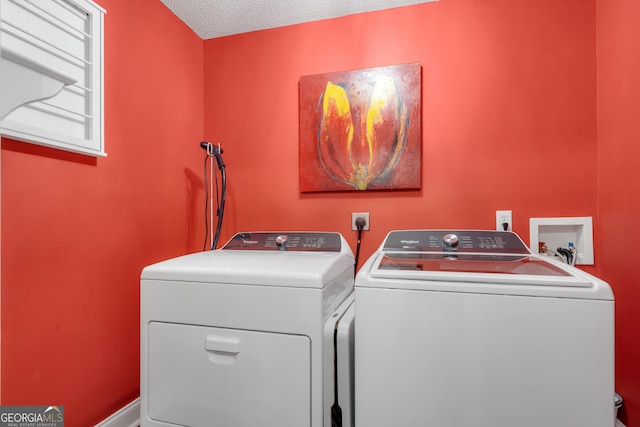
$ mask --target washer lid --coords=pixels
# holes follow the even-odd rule
[[[360,270],[356,279],[356,287],[368,287],[421,290],[560,297],[613,300],[613,294],[609,286],[604,282],[576,268],[541,255],[531,253],[518,236],[512,232],[490,231],[409,230],[391,232],[379,249]]]
[[[531,255],[521,255],[505,254],[497,255],[477,254],[425,253],[403,252],[385,252],[378,266],[378,270],[428,271],[435,272],[478,273],[482,274],[519,275],[565,277],[572,277],[571,273],[557,264],[551,263],[542,258]]]
[[[446,253],[383,253],[375,264],[375,268],[371,273],[371,277],[422,280],[458,281],[488,283],[525,284],[552,286],[591,287],[592,281],[584,277],[579,276],[558,262],[551,262],[543,257],[532,255],[511,255],[507,254],[497,255],[475,254],[453,255]]]
[[[354,258],[348,244],[339,233],[238,233],[252,236],[251,241],[272,242],[266,248],[252,243],[246,248],[239,248],[235,237],[222,249],[191,254],[161,262],[144,268],[140,279],[228,284],[236,284],[308,288],[323,288],[337,278],[353,277]],[[296,241],[296,250],[279,250],[273,239],[265,237],[286,234],[291,240]],[[308,251],[302,247],[305,236],[314,240],[306,243]],[[329,251],[321,251],[325,247],[330,247]],[[261,234],[261,238],[256,238],[256,234]],[[232,243],[234,248],[226,247]]]

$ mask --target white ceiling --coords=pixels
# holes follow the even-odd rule
[[[339,17],[354,14],[424,3],[435,0],[160,0],[176,15],[203,39],[207,39],[296,24]]]

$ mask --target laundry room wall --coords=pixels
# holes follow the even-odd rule
[[[2,242],[2,347],[2,405],[65,405],[65,426],[90,427],[139,396],[139,276],[144,265],[202,249],[204,192],[202,178],[203,153],[199,145],[203,133],[202,58],[203,41],[157,0],[96,0],[105,10],[105,138],[108,157],[96,159],[2,139]]]
[[[324,229],[341,231],[354,247],[356,235],[350,228],[351,212],[370,212],[371,231],[364,232],[362,256],[366,259],[392,228],[494,228],[496,210],[513,210],[514,229],[528,243],[530,217],[569,216],[597,216],[596,182],[596,132],[595,3],[578,0],[522,2],[459,0],[442,1],[209,40],[205,40],[205,137],[222,144],[229,178],[229,196],[224,229],[227,236],[236,231],[250,229]],[[328,193],[300,193],[298,183],[298,87],[300,76],[414,62],[422,63],[422,177],[420,190]]]
[[[138,276],[143,265],[202,248],[202,153],[196,144],[203,138],[222,144],[229,179],[227,208],[221,242],[238,230],[335,230],[344,234],[354,250],[356,234],[350,228],[350,212],[371,212],[371,230],[363,234],[362,260],[368,258],[389,230],[411,228],[493,228],[497,209],[513,209],[515,231],[527,242],[529,217],[594,216],[597,265],[584,268],[610,281],[617,295],[617,388],[625,400],[622,416],[628,427],[640,427],[640,380],[637,332],[640,320],[634,305],[639,299],[633,251],[620,251],[620,242],[640,238],[632,220],[638,217],[638,119],[631,114],[638,110],[637,5],[635,0],[542,0],[535,2],[450,0],[202,41],[157,0],[96,0],[105,10],[105,85],[107,158],[93,159],[2,139],[2,269],[1,332],[2,404],[63,404],[69,427],[90,426],[138,396],[139,364]],[[422,167],[421,190],[300,194],[298,187],[298,88],[299,76],[420,61],[422,68]]]
[[[638,264],[638,255],[633,245],[640,240],[640,227],[637,222],[640,215],[640,80],[640,30],[637,24],[640,13],[640,3],[635,0],[597,0],[598,138],[599,166],[600,268],[601,276],[614,285],[616,300],[616,388],[624,400],[620,416],[628,427],[640,425],[640,318],[638,307],[640,300],[640,280],[635,269]]]

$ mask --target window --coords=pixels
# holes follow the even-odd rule
[[[60,93],[51,98],[21,106],[5,117],[0,124],[0,134],[14,139],[94,156],[105,156],[103,122],[103,18],[105,10],[90,0],[0,0],[0,40],[2,47],[11,49],[76,79],[76,83],[64,87]]]

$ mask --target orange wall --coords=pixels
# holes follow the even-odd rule
[[[496,209],[513,209],[515,230],[528,242],[529,218],[555,216],[596,216],[596,141],[595,4],[578,0],[526,2],[459,0],[437,2],[204,41],[205,138],[222,143],[229,181],[229,199],[224,228],[227,236],[239,230],[280,229],[324,229],[340,231],[355,245],[355,232],[350,231],[350,212],[371,212],[371,231],[363,234],[363,260],[373,252],[389,230],[401,228],[494,228]],[[298,84],[300,76],[320,73],[413,62],[422,63],[422,188],[418,191],[301,194],[298,189]]]
[[[2,140],[2,324],[2,405],[64,405],[68,427],[92,426],[139,395],[139,274],[144,265],[201,248],[203,235],[202,208],[204,201],[201,173],[203,153],[198,144],[203,135],[202,58],[203,42],[157,0],[97,0],[105,9],[105,131],[107,158],[94,159],[7,140]]]
[[[640,3],[636,0],[597,0],[598,98],[598,139],[601,275],[613,285],[616,297],[616,389],[624,398],[622,417],[628,427],[640,426],[640,313],[637,306],[640,301],[640,282],[636,268],[638,264],[638,254],[632,245],[640,240],[640,228],[637,223],[640,215],[640,114],[640,37],[640,30],[637,24],[640,13]]]

